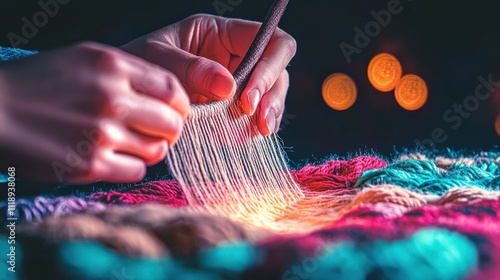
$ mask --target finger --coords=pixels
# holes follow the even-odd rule
[[[241,98],[242,106],[245,113],[252,115],[255,111],[262,96],[271,89],[281,73],[287,66],[295,54],[296,50],[296,44],[293,38],[281,30],[276,30],[264,52],[254,69],[248,83],[242,93]]]
[[[210,99],[203,95],[197,93],[193,93],[189,95],[189,96],[191,103],[198,104],[204,104],[212,102],[213,100]]]
[[[268,135],[275,132],[279,129],[279,122],[283,113],[284,109],[284,103],[289,84],[289,78],[288,73],[285,69],[281,74],[276,82],[270,90],[263,96],[262,100],[259,105],[257,124],[258,124],[258,128],[262,135]]]
[[[175,143],[179,137],[181,133],[183,125],[183,120],[181,115],[171,107],[153,98],[141,95],[127,95],[116,101],[114,108],[121,108],[118,119],[132,129],[147,136],[155,138],[161,138],[168,141],[169,145]]]
[[[156,163],[162,160],[166,154],[168,145],[166,140],[162,139],[149,137],[128,129],[116,122],[109,122],[103,129],[105,130],[104,134],[106,139],[104,141],[106,147],[110,147],[114,152],[126,154],[134,156],[143,160],[148,166]]]
[[[94,162],[91,173],[90,178],[86,178],[86,180],[99,180],[113,182],[137,182],[143,179],[146,173],[146,166],[144,161],[134,156],[115,152],[111,149],[103,149],[99,151],[98,157]]]
[[[227,100],[234,94],[236,85],[231,73],[222,65],[212,60],[203,57],[197,56],[176,47],[160,43],[151,43],[149,46],[148,59],[153,60],[161,66],[166,68],[173,72],[179,79],[182,83],[186,85],[189,93],[195,92],[203,95],[208,98],[215,100]]]
[[[153,97],[167,104],[175,110],[179,112],[183,118],[187,117],[190,105],[189,99],[186,92],[177,77],[169,71],[158,66],[130,55],[126,53],[127,69],[130,79],[130,85],[136,92]]]

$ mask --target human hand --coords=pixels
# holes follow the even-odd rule
[[[142,180],[146,171],[146,166],[159,162],[165,157],[168,147],[179,138],[189,107],[188,97],[177,78],[170,72],[118,49],[94,43],[85,43],[61,49],[42,53],[36,56],[0,65],[0,149],[3,155],[2,164],[17,167],[18,175],[24,175],[31,180],[85,183],[100,180],[119,182],[132,182]]]
[[[231,19],[202,14],[189,17],[179,22],[137,39],[123,46],[123,49],[172,71],[179,79],[186,89],[193,103],[205,103],[217,100],[227,100],[235,93],[235,84],[232,74],[240,63],[259,29],[259,23],[236,19]],[[241,96],[241,102],[244,112],[250,115],[257,114],[257,122],[259,130],[264,136],[278,131],[284,109],[284,103],[289,83],[289,76],[285,68],[296,53],[296,43],[292,37],[278,28],[258,63],[248,83]]]

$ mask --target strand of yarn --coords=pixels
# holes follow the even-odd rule
[[[186,206],[187,202],[184,194],[181,188],[177,182],[168,180],[161,181],[157,181],[149,182],[139,186],[137,186],[133,189],[126,191],[119,191],[101,192],[93,194],[88,198],[90,199],[100,201],[109,205],[118,204],[139,204],[147,202],[149,203],[154,202],[174,207]]]
[[[297,222],[291,223],[277,222],[280,218],[288,216],[287,208],[305,197],[300,188],[291,176],[286,163],[284,152],[276,135],[263,137],[257,129],[256,116],[247,116],[242,110],[239,100],[246,84],[275,31],[287,5],[289,0],[275,0],[246,54],[233,75],[237,85],[236,94],[231,100],[209,104],[192,106],[181,137],[168,152],[166,161],[173,175],[181,186],[190,205],[202,212],[208,212],[226,216],[238,221],[243,221],[257,227],[264,227],[279,231],[293,231],[297,226]]]
[[[0,216],[0,221],[5,224],[7,217],[14,218],[19,222],[36,222],[47,216],[59,216],[74,213],[80,213],[89,211],[94,212],[103,211],[106,207],[103,203],[90,200],[86,200],[76,197],[63,197],[49,198],[40,196],[33,199],[17,199],[15,202],[14,207],[6,201],[0,202],[0,212],[6,214]]]
[[[270,236],[267,232],[257,231],[219,216],[204,215],[182,209],[171,208],[154,204],[148,204],[134,207],[120,206],[114,206],[93,215],[87,214],[78,214],[45,219],[41,222],[21,227],[20,232],[29,235],[37,235],[53,241],[76,240],[101,240],[111,238],[117,232],[123,231],[123,227],[133,227],[142,230],[154,239],[159,241],[175,255],[182,255],[194,253],[204,248],[214,246],[222,242],[226,242],[242,240],[262,240]],[[455,204],[451,203],[451,197],[461,200],[461,196],[451,196],[447,198],[445,205],[417,205],[425,203],[424,199],[413,196],[414,204],[405,207],[403,200],[394,202],[387,196],[381,195],[370,203],[357,205],[357,198],[345,208],[345,214],[331,224],[329,228],[341,229],[347,226],[362,226],[365,233],[388,239],[395,238],[394,233],[410,232],[419,227],[426,226],[447,225],[455,227],[461,231],[477,230],[481,232],[488,231],[500,233],[500,199],[482,199],[466,204],[461,203]],[[132,249],[124,249],[119,251],[141,254],[140,247],[135,250],[137,243],[133,234],[123,234],[123,240],[129,235],[130,242],[120,242],[125,246],[130,243]],[[145,248],[151,248],[158,247],[156,243]],[[319,231],[328,231],[328,228]],[[379,234],[390,234],[383,236]]]

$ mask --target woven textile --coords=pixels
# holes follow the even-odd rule
[[[445,156],[432,156],[415,153],[406,153],[389,160],[374,156],[361,156],[349,159],[332,159],[319,164],[310,164],[292,172],[292,176],[303,189],[316,192],[318,196],[329,196],[335,204],[313,205],[315,209],[323,209],[317,218],[330,221],[327,225],[299,234],[278,234],[263,228],[250,227],[243,223],[222,217],[191,211],[179,185],[173,181],[153,181],[118,191],[95,192],[84,197],[50,197],[50,195],[24,199],[17,204],[18,221],[23,222],[17,229],[18,273],[4,274],[8,267],[2,268],[4,276],[34,279],[49,277],[64,279],[355,279],[498,279],[500,275],[500,170],[498,153],[482,153],[467,157],[458,153],[450,153]],[[7,240],[0,242],[0,246],[8,247]],[[0,265],[9,266],[4,259]]]

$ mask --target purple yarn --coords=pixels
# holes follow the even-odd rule
[[[98,212],[103,210],[107,207],[102,203],[95,201],[85,201],[84,199],[76,197],[59,197],[53,198],[41,197],[37,197],[33,199],[16,199],[15,216],[18,222],[36,222],[47,216],[60,216],[73,213],[92,212]],[[6,217],[11,217],[9,214],[7,201],[2,201],[0,204],[0,213],[4,213],[0,219],[6,221]]]

